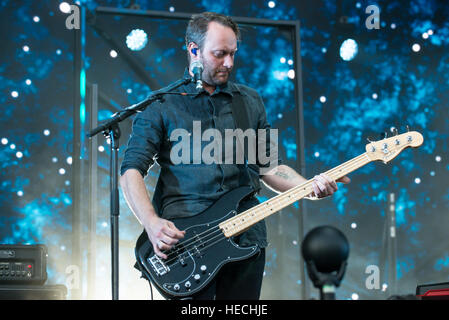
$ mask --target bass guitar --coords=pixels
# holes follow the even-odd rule
[[[248,258],[258,253],[258,246],[240,247],[233,241],[233,237],[243,232],[258,222],[301,199],[313,192],[312,179],[295,187],[243,212],[238,212],[239,203],[246,198],[253,196],[254,190],[248,186],[239,187],[228,192],[207,209],[201,213],[192,217],[172,219],[178,230],[185,230],[185,237],[168,251],[164,252],[168,257],[164,260],[154,253],[153,248],[144,229],[137,242],[135,252],[137,262],[144,276],[155,285],[161,294],[168,299],[188,297],[200,291],[213,279],[223,265]],[[396,157],[404,149],[410,147],[419,147],[423,142],[423,136],[415,130],[378,141],[372,142],[366,145],[366,152],[326,172],[329,177],[336,180],[371,162],[380,160],[386,163]]]

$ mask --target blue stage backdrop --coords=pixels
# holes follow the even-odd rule
[[[348,237],[350,248],[347,272],[337,292],[337,299],[384,299],[391,295],[414,293],[417,284],[449,281],[449,253],[446,230],[449,223],[448,153],[449,49],[449,5],[437,0],[385,1],[230,1],[137,1],[118,1],[81,1],[76,3],[92,11],[98,6],[191,13],[214,11],[234,16],[282,20],[299,20],[301,24],[300,42],[304,119],[306,177],[310,178],[364,152],[367,139],[378,140],[385,134],[404,133],[408,128],[423,133],[424,143],[420,148],[406,150],[388,164],[372,163],[351,174],[352,183],[340,187],[333,197],[319,201],[308,201],[300,226],[298,203],[267,219],[269,238],[262,299],[318,298],[317,290],[307,281],[302,281],[299,272],[301,239],[298,233],[322,225],[333,225]],[[0,101],[2,108],[0,139],[1,176],[0,201],[0,243],[43,243],[49,247],[48,284],[66,284],[71,298],[110,299],[109,144],[103,136],[98,137],[98,193],[94,242],[88,238],[88,216],[81,215],[81,265],[75,265],[72,258],[73,242],[72,192],[73,122],[75,83],[75,32],[65,27],[68,16],[63,1],[22,1],[0,0],[0,24],[4,40],[0,54]],[[167,85],[182,76],[186,63],[184,40],[185,22],[176,20],[122,17],[117,15],[100,15],[86,25],[84,69],[87,104],[93,83],[99,86],[99,121],[106,119],[122,107],[141,101],[152,91]],[[297,162],[297,111],[294,98],[295,62],[293,40],[278,27],[243,27],[243,38],[237,55],[233,79],[257,89],[263,98],[269,120],[279,131],[281,157],[293,167]],[[120,297],[128,299],[149,299],[149,287],[133,267],[133,246],[142,228],[129,210],[121,193],[120,240]],[[81,149],[82,200],[87,198],[88,151]],[[148,38],[142,43],[126,43],[126,37],[134,28],[144,30]],[[122,124],[120,160],[123,154],[132,123],[128,120]],[[389,200],[393,194],[396,229],[392,238],[389,220],[391,210]],[[146,180],[149,190],[153,191],[158,172],[156,165]],[[83,130],[89,130],[88,111],[79,115]],[[266,200],[275,194],[265,189],[260,198]],[[132,57],[140,71],[131,66],[125,56]],[[89,275],[95,274],[94,283],[89,283]],[[94,243],[95,255],[87,250]]]

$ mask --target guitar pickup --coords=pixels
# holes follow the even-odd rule
[[[163,275],[170,271],[170,268],[162,261],[160,257],[155,254],[152,257],[148,258],[148,261],[158,276],[162,276]]]

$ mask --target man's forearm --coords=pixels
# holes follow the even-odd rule
[[[151,219],[158,216],[152,204],[145,185],[144,180],[140,172],[134,169],[128,169],[120,178],[120,184],[124,194],[124,196],[131,210],[143,226],[148,226]]]
[[[308,180],[299,174],[293,169],[285,165],[280,165],[275,168],[271,170],[265,175],[262,178],[262,180],[265,184],[269,188],[275,192],[280,193],[284,192]]]

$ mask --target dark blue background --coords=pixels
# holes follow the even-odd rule
[[[305,232],[318,225],[333,225],[345,233],[351,245],[348,270],[336,297],[349,300],[355,292],[361,299],[383,299],[391,293],[414,293],[417,284],[449,281],[449,253],[447,236],[449,197],[448,179],[449,21],[449,10],[444,1],[275,1],[275,8],[268,8],[268,1],[174,1],[135,1],[141,9],[168,11],[172,5],[177,12],[215,11],[231,15],[281,20],[300,20],[306,168],[306,177],[310,178],[364,152],[367,136],[377,141],[382,133],[394,127],[403,132],[407,126],[423,134],[425,141],[420,149],[406,150],[389,164],[372,163],[350,175],[352,183],[341,188],[331,199],[306,203]],[[0,51],[0,103],[2,110],[0,121],[0,157],[2,166],[0,183],[0,243],[46,243],[49,248],[49,283],[66,283],[71,263],[72,200],[71,196],[72,174],[69,158],[73,151],[73,142],[74,32],[65,28],[66,15],[58,9],[59,1],[13,1],[1,0],[0,4],[2,47]],[[152,90],[156,90],[181,76],[185,67],[183,47],[184,22],[108,17],[97,18],[113,37],[124,44],[124,37],[134,27],[143,27],[150,37],[147,48],[134,54],[152,81],[150,85],[134,74],[119,57],[112,59],[109,55],[110,45],[89,28],[86,35],[86,74],[88,83],[97,83],[106,100],[100,103],[99,120],[105,119],[120,107],[140,101]],[[279,128],[283,156],[290,165],[296,164],[296,141],[294,83],[285,75],[291,67],[281,59],[294,59],[291,41],[277,28],[245,28],[234,72],[235,80],[257,88],[264,99],[269,119],[274,127]],[[263,299],[297,299],[302,285],[298,273],[301,240],[298,236],[298,211],[293,208],[267,219],[271,244],[268,250]],[[98,237],[97,280],[97,298],[109,298],[109,215],[108,144],[101,136],[98,141],[106,150],[99,153],[100,191],[97,230]],[[397,236],[397,291],[393,292],[367,288],[365,269],[372,264],[380,267],[381,284],[388,280],[380,258],[385,250],[384,235],[389,193],[396,194]],[[148,294],[135,289],[142,283],[132,268],[134,241],[141,228],[121,197],[121,297],[147,298]],[[349,37],[358,42],[358,53],[352,61],[343,61],[339,55],[340,44]],[[380,8],[380,29],[367,29],[365,7],[374,4]],[[97,5],[124,8],[131,6],[131,1],[82,1],[88,8],[94,9]],[[123,145],[130,131],[128,122],[123,124]],[[147,181],[151,191],[157,171]],[[309,296],[317,296],[316,290],[309,286]],[[412,51],[413,44],[420,44],[420,52]],[[274,195],[266,190],[262,200]],[[430,28],[434,34],[423,38]],[[81,284],[86,287],[85,273]],[[83,233],[82,244],[87,243]]]

